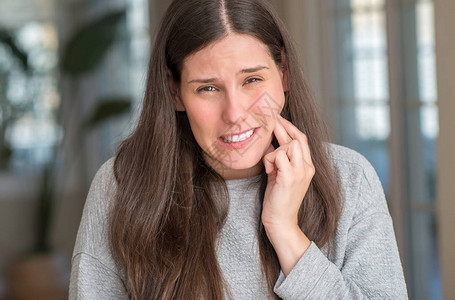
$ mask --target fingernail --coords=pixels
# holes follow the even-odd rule
[[[279,114],[277,114],[278,118],[284,118]]]

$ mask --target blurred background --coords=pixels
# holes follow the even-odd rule
[[[143,97],[148,59],[159,21],[170,1],[166,0],[0,0],[0,299],[67,299],[71,255],[84,203],[93,176],[102,163],[112,156],[117,146],[134,128]],[[455,244],[452,230],[455,226],[454,204],[455,186],[452,182],[455,147],[454,129],[455,97],[455,35],[455,0],[276,0],[271,1],[281,15],[297,44],[303,67],[321,112],[329,127],[333,141],[357,150],[373,164],[383,184],[391,214],[411,299],[455,299]]]

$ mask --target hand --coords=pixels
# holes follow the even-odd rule
[[[280,146],[275,150],[271,144],[263,160],[268,178],[268,182],[264,196],[262,216],[261,216],[267,235],[277,254],[283,272],[286,277],[312,243],[310,241],[298,226],[298,212],[315,172],[306,136],[291,123],[283,118],[279,117],[275,125],[274,132]]]
[[[279,116],[275,124],[274,133],[280,145],[280,147],[275,150],[271,144],[268,151],[263,158],[265,169],[268,176],[268,180],[263,203],[262,222],[266,228],[290,228],[297,225],[298,213],[300,207],[315,172],[306,136],[289,121]]]

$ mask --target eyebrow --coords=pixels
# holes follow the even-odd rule
[[[237,75],[244,74],[252,73],[265,69],[269,69],[268,67],[259,65],[251,68],[247,68],[240,70],[237,74]],[[188,84],[193,83],[210,83],[214,82],[218,80],[218,78],[209,78],[207,79],[195,79],[188,82]]]

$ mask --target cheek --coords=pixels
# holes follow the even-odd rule
[[[281,113],[284,106],[285,97],[282,89],[276,88],[274,89],[270,88],[258,95],[257,99],[251,107],[251,110],[254,114],[257,119],[263,124],[274,126],[274,122],[276,119],[277,114]]]
[[[218,108],[214,106],[207,103],[201,103],[200,105],[188,106],[186,110],[189,118],[198,123],[212,123],[219,119],[219,115],[220,113]]]
[[[283,88],[280,86],[279,86],[275,88],[273,92],[272,92],[275,103],[275,107],[279,110],[280,113],[282,109],[283,109],[285,100],[285,96]]]
[[[213,140],[216,135],[217,121],[218,123],[219,117],[215,109],[211,109],[208,105],[203,105],[201,106],[194,106],[196,107],[188,106],[186,107],[186,111],[190,124],[193,134],[199,143],[208,140]]]

